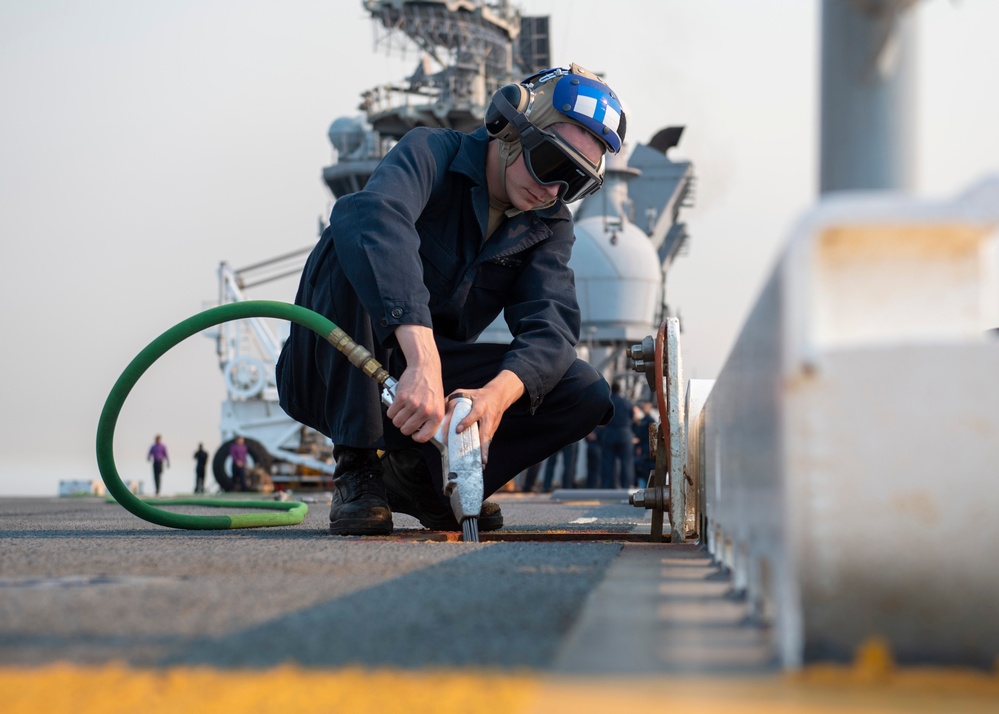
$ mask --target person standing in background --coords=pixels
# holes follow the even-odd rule
[[[614,414],[609,423],[604,427],[602,459],[602,489],[630,488],[635,475],[634,468],[635,435],[632,429],[634,407],[633,403],[621,394],[621,385],[616,382],[612,385],[611,401],[614,407]],[[616,474],[618,463],[620,467]]]
[[[523,484],[521,489],[523,493],[533,493],[537,478],[540,472],[543,462],[539,462],[530,466],[522,472],[523,474]]]
[[[570,489],[575,487],[578,441],[564,447],[558,452],[549,457],[546,464],[543,485],[543,493],[551,492],[553,482],[557,455],[561,454],[563,470],[561,484],[563,489]]]
[[[247,450],[244,437],[238,435],[235,441],[230,448],[230,455],[232,463],[232,470],[233,490],[238,491],[246,491],[246,470]]]
[[[161,479],[164,463],[168,469],[170,465],[169,457],[166,445],[162,443],[161,435],[157,434],[147,454],[147,461],[152,461],[155,494],[159,496],[161,489]]]
[[[599,488],[601,483],[602,437],[603,427],[598,427],[585,437],[586,446],[587,468],[586,488],[593,489]]]
[[[646,488],[650,473],[655,467],[655,462],[651,457],[650,426],[656,422],[651,413],[653,404],[647,400],[643,400],[635,410],[635,420],[633,424],[633,431],[637,440],[635,448],[635,485],[639,488]]]
[[[198,450],[194,453],[193,457],[196,463],[195,468],[195,484],[194,493],[204,493],[204,484],[207,458],[208,454],[203,447],[203,443],[199,443]]]

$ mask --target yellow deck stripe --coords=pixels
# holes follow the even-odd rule
[[[132,668],[122,664],[89,667],[64,664],[36,668],[0,667],[0,701],[5,714],[49,713],[102,714],[174,714],[178,712],[280,712],[296,714],[358,712],[422,714],[500,712],[507,714],[544,714],[627,711],[693,711],[747,714],[783,712],[990,712],[999,711],[999,676],[983,672],[926,668],[871,672],[849,667],[811,667],[798,674],[761,677],[543,677],[536,673],[446,670],[427,671],[346,669],[330,671],[287,666],[263,670],[224,670],[181,667],[165,669]]]

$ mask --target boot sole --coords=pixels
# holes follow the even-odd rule
[[[371,523],[370,520],[361,520],[339,519],[335,522],[330,522],[329,530],[332,535],[387,535],[392,533],[393,528],[393,524],[391,520],[386,523]]]

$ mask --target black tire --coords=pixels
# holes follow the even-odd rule
[[[235,439],[231,439],[222,444],[216,452],[212,464],[213,473],[216,481],[223,491],[229,492],[233,490],[233,481],[230,470],[230,448],[235,443]],[[255,464],[269,473],[273,460],[266,450],[257,440],[245,439],[249,461],[247,472],[249,472]]]

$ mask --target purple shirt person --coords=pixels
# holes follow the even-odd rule
[[[232,466],[233,490],[240,491],[246,491],[246,470],[247,450],[244,437],[238,436],[230,448],[230,455]]]
[[[164,462],[169,469],[170,463],[167,448],[161,441],[161,435],[156,435],[154,441],[149,450],[147,456],[147,461],[152,461],[155,492],[156,496],[160,494],[161,486],[161,479]]]

